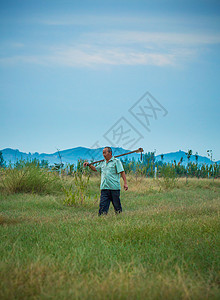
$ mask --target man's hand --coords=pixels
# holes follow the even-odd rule
[[[89,162],[84,162],[83,165],[83,167],[85,167],[89,165]]]
[[[89,168],[93,171],[97,172],[96,168],[91,164],[88,162],[84,162],[83,165],[83,167],[89,166]]]
[[[124,184],[124,190],[127,191],[128,189],[128,185],[126,184]]]
[[[122,171],[121,174],[122,179],[123,177],[124,185],[124,190],[127,191],[128,189],[127,181],[126,178],[125,171]]]

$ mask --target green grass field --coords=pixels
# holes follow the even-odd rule
[[[115,216],[112,207],[106,217],[98,217],[98,204],[96,195],[99,191],[99,178],[95,177],[90,179],[91,199],[84,206],[70,207],[63,205],[64,194],[58,192],[54,194],[7,194],[2,192],[0,199],[0,236],[1,240],[0,257],[0,299],[7,299],[220,299],[220,181],[189,179],[187,185],[185,179],[179,180],[172,189],[166,188],[153,179],[144,179],[128,176],[129,191],[121,193],[123,211],[122,215]]]

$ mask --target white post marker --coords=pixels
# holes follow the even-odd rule
[[[155,167],[155,180],[157,176],[157,167]]]

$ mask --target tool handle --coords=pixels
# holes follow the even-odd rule
[[[132,151],[122,154],[115,156],[115,158],[130,154],[135,153],[141,153],[141,160],[142,158],[142,152],[144,151],[143,148],[139,148],[137,149],[133,151]],[[88,163],[88,167],[90,165],[94,165],[92,164],[98,163],[104,161],[104,159],[98,161],[92,162],[89,164]]]

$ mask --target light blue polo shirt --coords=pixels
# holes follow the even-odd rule
[[[120,160],[114,157],[112,157],[107,164],[106,160],[100,163],[96,166],[95,167],[97,171],[101,170],[101,182],[100,189],[120,190],[121,189],[120,182],[120,173],[124,171],[123,165],[122,164]]]

